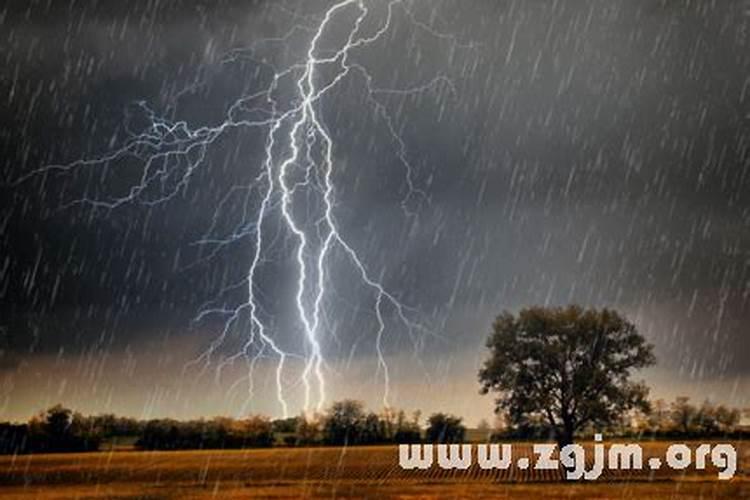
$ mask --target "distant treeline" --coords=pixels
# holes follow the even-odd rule
[[[603,432],[611,436],[625,436],[655,438],[728,438],[745,439],[750,438],[750,429],[740,425],[743,414],[742,410],[712,403],[708,401],[696,406],[686,397],[678,397],[669,404],[662,399],[650,402],[650,409],[646,412],[635,411],[624,415],[615,424],[605,428],[588,429],[584,434],[589,436],[595,432]],[[553,434],[544,421],[529,421],[512,427],[505,425],[502,419],[494,430],[489,432],[491,440],[516,439],[547,439]],[[750,418],[750,410],[744,410],[748,418]]]
[[[672,403],[667,403],[663,400],[658,400],[650,404],[650,411],[646,414],[636,414],[632,424],[636,432],[661,437],[750,437],[748,429],[740,427],[743,411],[739,409],[716,404],[706,401],[699,405],[693,405],[687,397],[678,397]],[[750,410],[745,410],[746,415],[750,418]]]
[[[223,417],[185,421],[170,419],[141,420],[109,414],[86,416],[59,405],[42,412],[24,424],[0,423],[0,454],[82,451],[92,451],[108,447],[125,440],[142,450],[229,449],[279,446],[339,445],[360,445],[394,443],[441,442],[464,442],[467,438],[467,430],[461,418],[437,412],[428,417],[424,429],[420,422],[420,411],[407,416],[404,411],[388,409],[380,413],[366,411],[362,403],[350,400],[333,403],[326,413],[273,420],[258,414],[239,419]],[[741,411],[706,402],[696,406],[686,398],[678,398],[670,404],[660,401],[652,402],[650,412],[627,415],[615,427],[595,430],[609,435],[674,438],[679,437],[750,438],[750,432],[740,427]],[[472,438],[481,440],[548,439],[552,432],[541,422],[528,422],[511,427],[505,426],[501,417],[494,429],[484,422]]]
[[[346,400],[334,403],[324,414],[273,420],[263,416],[255,415],[240,419],[222,417],[185,421],[170,419],[139,420],[110,414],[91,416],[85,416],[59,405],[53,407],[32,418],[27,424],[0,423],[0,453],[87,451],[97,450],[122,438],[129,438],[136,448],[147,450],[220,449],[307,445],[357,445],[419,442],[424,439],[437,442],[458,442],[464,439],[466,430],[460,418],[440,413],[433,414],[427,419],[428,427],[423,431],[419,424],[420,414],[415,412],[410,418],[402,411],[386,410],[379,414],[365,411],[361,402]]]

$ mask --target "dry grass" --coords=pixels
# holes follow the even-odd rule
[[[291,498],[322,496],[426,498],[499,498],[516,497],[541,498],[750,498],[750,476],[744,465],[750,463],[750,445],[735,443],[739,453],[738,473],[732,481],[717,481],[715,469],[674,472],[664,469],[653,474],[649,471],[609,473],[595,483],[573,483],[562,481],[560,474],[553,471],[523,471],[513,468],[507,471],[483,471],[475,467],[467,471],[446,471],[436,468],[425,471],[404,471],[397,466],[398,449],[394,446],[339,448],[301,448],[236,451],[145,452],[123,451],[77,454],[0,457],[0,498],[145,498],[150,499],[237,498],[260,497]],[[665,443],[643,443],[645,458],[664,455]],[[530,446],[515,444],[513,456],[530,455]]]

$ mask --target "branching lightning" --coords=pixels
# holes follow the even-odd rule
[[[122,196],[105,199],[84,194],[67,205],[85,205],[108,211],[133,202],[151,206],[168,202],[184,190],[199,168],[204,168],[207,151],[227,130],[242,129],[265,131],[265,151],[260,174],[254,174],[247,184],[234,186],[218,204],[211,227],[197,244],[212,248],[206,259],[213,258],[226,246],[245,238],[254,242],[245,275],[219,294],[245,287],[245,301],[230,306],[222,305],[221,296],[204,306],[195,321],[211,316],[222,317],[223,327],[205,351],[188,366],[215,367],[217,379],[224,368],[241,359],[247,362],[248,403],[254,395],[253,373],[260,358],[275,358],[276,395],[281,413],[289,415],[291,407],[287,393],[290,387],[300,382],[304,390],[303,410],[320,410],[326,402],[325,304],[332,252],[340,250],[374,298],[374,314],[377,324],[374,341],[379,373],[384,382],[383,403],[389,406],[390,376],[383,343],[387,325],[386,316],[390,311],[415,345],[427,330],[413,319],[414,314],[372,272],[340,229],[335,214],[336,201],[334,141],[319,112],[321,100],[349,76],[363,79],[369,104],[388,129],[403,167],[407,193],[401,204],[407,217],[415,216],[412,202],[428,202],[428,195],[415,185],[414,169],[407,156],[407,147],[380,97],[386,95],[406,96],[440,88],[455,92],[450,79],[442,75],[412,87],[397,89],[377,88],[364,65],[352,61],[354,51],[375,43],[387,33],[399,12],[416,28],[442,39],[456,40],[417,20],[404,0],[391,0],[377,26],[368,33],[364,27],[370,11],[364,0],[341,0],[319,16],[304,17],[316,25],[296,25],[283,37],[262,40],[248,48],[229,51],[222,64],[252,58],[258,44],[282,43],[298,33],[311,34],[304,59],[282,69],[271,67],[273,74],[270,84],[260,91],[240,97],[229,107],[224,121],[216,126],[192,128],[184,121],[173,122],[156,114],[143,102],[137,104],[149,116],[150,124],[143,132],[133,133],[123,146],[101,157],[42,167],[17,180],[17,184],[40,175],[106,166],[122,158],[135,158],[141,165],[139,180]],[[303,354],[283,349],[262,317],[258,274],[270,245],[266,224],[271,213],[280,213],[281,223],[292,238],[296,277],[295,305]],[[241,222],[229,236],[214,237],[214,229],[229,198],[244,192],[245,208]],[[343,43],[334,50],[321,49],[321,39],[344,12],[356,13]],[[303,191],[317,194],[320,204],[314,224],[307,223],[296,214],[296,195]],[[233,330],[243,326],[248,321],[242,349],[214,364],[213,360]],[[276,96],[281,83],[291,79],[296,94],[286,108]],[[287,364],[290,358],[300,359],[304,365],[299,381],[287,381]],[[321,78],[321,70],[335,71],[332,78]],[[298,180],[300,170],[305,174]]]

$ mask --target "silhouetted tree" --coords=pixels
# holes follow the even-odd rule
[[[27,451],[43,452],[86,451],[99,449],[100,437],[87,426],[85,418],[80,414],[75,414],[69,409],[58,404],[32,418],[27,426],[28,432],[26,447]]]
[[[242,420],[220,417],[209,420],[178,421],[171,419],[156,419],[148,421],[144,426],[142,434],[136,442],[136,446],[143,449],[164,450],[189,449],[214,449],[237,448],[268,447],[274,444],[275,439],[271,421],[265,416],[251,416]]]
[[[242,432],[244,440],[244,446],[251,447],[269,447],[273,445],[274,441],[274,435],[272,423],[269,418],[263,416],[255,415],[242,421]]]
[[[707,400],[699,407],[692,404],[687,396],[679,396],[670,406],[668,432],[677,433],[684,436],[714,436],[736,432],[741,416],[740,410],[722,405],[716,405]]]
[[[380,415],[373,412],[365,412],[362,402],[350,400],[346,400],[333,403],[322,420],[322,432],[323,442],[327,444],[340,445],[372,444],[390,442],[407,443],[420,442],[421,432],[417,422],[418,414],[415,421],[407,421],[404,412],[386,408]]]
[[[716,421],[718,429],[720,433],[730,433],[736,431],[741,419],[741,411],[736,408],[729,408],[723,405],[720,405],[714,408],[714,417]]]
[[[647,414],[647,420],[646,424],[651,431],[655,432],[666,432],[669,428],[669,412],[667,404],[663,399],[658,399],[650,404],[650,410]]]
[[[670,416],[672,427],[684,435],[688,435],[692,433],[696,430],[696,423],[698,415],[698,411],[696,407],[691,404],[688,397],[681,396],[676,398],[674,402],[670,406]]]
[[[323,426],[323,439],[328,444],[343,445],[359,443],[361,430],[365,417],[364,408],[362,402],[351,400],[344,400],[342,401],[333,403],[327,413]]]
[[[72,411],[59,404],[48,409],[45,416],[45,430],[49,436],[54,438],[56,437],[61,438],[68,434],[72,419]]]
[[[298,425],[298,417],[288,417],[290,418],[276,419],[271,422],[272,423],[273,431],[279,433],[294,433]]]
[[[395,430],[392,437],[393,441],[400,444],[417,443],[421,441],[421,430],[419,426],[419,422],[420,412],[415,412],[412,421],[407,420],[406,416],[403,410],[399,410],[396,415],[395,426]]]
[[[426,441],[433,443],[456,443],[464,441],[466,429],[462,422],[462,418],[442,413],[434,413],[428,419],[428,427],[426,431]]]
[[[112,414],[101,414],[96,416],[83,417],[83,425],[87,426],[90,431],[104,438],[108,438],[140,435],[143,429],[144,422],[130,417],[122,417]]]
[[[512,425],[520,425],[543,418],[561,447],[572,442],[576,432],[589,425],[606,427],[617,421],[618,417],[632,408],[649,409],[646,397],[648,391],[644,384],[630,381],[631,371],[654,364],[652,348],[637,331],[634,325],[616,312],[608,309],[596,310],[572,306],[563,308],[535,307],[524,309],[516,316],[506,312],[497,317],[487,344],[490,354],[479,373],[482,393],[497,392],[496,411],[507,411]]]
[[[366,444],[381,443],[387,441],[386,427],[385,422],[376,414],[372,412],[368,412],[362,421],[359,429],[358,430],[357,442],[360,444]]]

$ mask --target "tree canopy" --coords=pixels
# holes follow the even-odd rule
[[[625,412],[633,408],[648,409],[646,385],[630,380],[634,370],[649,366],[655,362],[653,349],[637,331],[636,327],[617,312],[609,309],[583,309],[577,306],[555,308],[535,307],[523,309],[516,315],[506,311],[497,317],[487,343],[490,354],[479,373],[482,393],[497,393],[496,411],[506,411],[512,425],[523,426],[531,422],[545,422],[561,446],[572,443],[575,433],[588,425],[602,427],[612,424]]]
[[[443,413],[434,413],[428,419],[428,427],[426,430],[426,440],[430,443],[460,443],[464,441],[466,432],[466,428],[462,423],[462,418]]]

